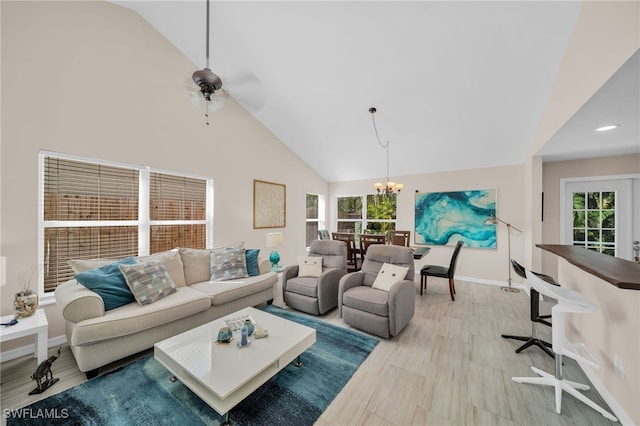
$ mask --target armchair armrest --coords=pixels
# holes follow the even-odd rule
[[[335,307],[337,303],[338,294],[339,280],[347,273],[346,269],[338,268],[327,268],[318,278],[317,297],[320,312],[325,312],[329,309]]]
[[[411,280],[402,280],[393,284],[389,291],[389,330],[391,335],[395,336],[413,317],[415,313],[415,283]]]
[[[104,316],[105,311],[103,299],[98,294],[83,286],[74,279],[57,286],[55,292],[56,303],[66,321],[77,323],[86,319]]]
[[[339,282],[338,293],[338,304],[339,314],[342,318],[342,306],[343,296],[344,292],[351,288],[359,286],[363,284],[364,274],[361,270],[356,272],[348,273],[341,278]]]

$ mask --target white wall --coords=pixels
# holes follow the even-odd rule
[[[193,72],[201,67],[190,62],[153,28],[131,10],[107,2],[20,2],[2,1],[2,105],[1,186],[2,190],[1,253],[7,257],[7,285],[2,288],[1,315],[11,314],[13,294],[23,287],[18,278],[23,272],[37,267],[38,153],[41,149],[95,158],[185,172],[213,177],[215,190],[215,246],[244,239],[246,246],[265,250],[265,234],[271,230],[253,230],[253,178],[287,184],[287,228],[277,230],[284,232],[283,263],[291,263],[305,248],[305,192],[327,194],[328,184],[233,100],[229,99],[223,109],[211,115],[211,126],[206,126],[202,112],[191,103],[187,95],[187,85]],[[45,307],[49,323],[49,336],[64,334],[63,320],[55,305]],[[3,350],[30,343],[19,341],[3,344]]]

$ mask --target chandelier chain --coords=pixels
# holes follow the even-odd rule
[[[373,125],[377,140],[381,148],[386,149],[386,173],[387,183],[389,180],[389,148],[390,142],[391,141],[387,140],[386,144],[383,144],[380,139],[375,120],[375,111],[371,113]]]

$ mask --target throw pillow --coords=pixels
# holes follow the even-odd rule
[[[102,297],[105,307],[105,312],[136,301],[134,297],[126,283],[124,278],[119,268],[120,265],[128,265],[136,263],[133,257],[128,257],[119,261],[94,269],[76,274],[76,279],[79,283],[98,294]]]
[[[409,269],[409,267],[404,267],[387,263],[383,263],[383,264],[377,275],[372,287],[378,289],[388,292],[393,285],[394,284],[399,281],[404,280]]]
[[[248,277],[245,252],[244,248],[237,249],[237,248],[228,247],[223,249],[214,249],[211,254],[210,281],[222,281]]]
[[[233,244],[223,247],[211,249],[204,249],[182,248],[179,249],[184,268],[184,272],[186,285],[189,285],[209,280],[211,275],[210,269],[211,267],[211,255],[213,250],[219,250],[227,247],[240,248],[244,248],[244,241],[240,241]]]
[[[300,277],[319,277],[322,273],[322,257],[298,257],[298,264],[299,268],[298,275]]]
[[[150,304],[164,297],[177,291],[176,286],[161,260],[153,259],[145,262],[132,265],[120,265],[119,268],[136,300],[140,306]]]
[[[76,274],[99,268],[110,264],[116,261],[118,259],[73,259],[68,261],[69,266],[71,267]]]
[[[246,249],[245,253],[247,270],[249,276],[256,276],[260,275],[259,266],[258,256],[259,256],[260,249]]]
[[[143,263],[149,260],[154,259],[162,261],[169,275],[178,288],[186,285],[184,267],[179,250],[179,248],[156,253],[149,256],[135,258],[138,262]]]

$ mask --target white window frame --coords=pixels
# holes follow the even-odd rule
[[[395,227],[397,228],[397,202],[396,205],[396,219],[390,219],[368,220],[367,217],[367,197],[370,195],[376,195],[376,193],[366,193],[364,194],[352,194],[336,195],[335,203],[335,207],[336,229],[339,229],[338,225],[341,222],[351,223],[360,222],[362,223],[362,231],[364,232],[368,227],[369,222],[374,223],[392,223],[396,225]],[[362,218],[357,220],[345,219],[339,219],[338,208],[338,200],[341,198],[356,198],[360,197],[362,202],[361,203],[362,207],[361,216]]]
[[[54,302],[55,296],[53,291],[45,293],[44,288],[44,229],[52,227],[120,226],[138,226],[138,256],[149,255],[149,242],[151,225],[192,225],[205,224],[206,247],[213,247],[214,194],[213,179],[209,177],[181,172],[167,170],[97,159],[41,150],[38,155],[39,177],[38,202],[38,292],[42,304],[49,304]],[[44,165],[45,157],[50,157],[109,166],[138,170],[139,174],[138,220],[106,221],[44,221]],[[149,204],[150,182],[150,172],[155,172],[183,177],[206,180],[206,208],[204,220],[192,220],[166,221],[150,220]]]
[[[318,196],[318,218],[307,218],[305,213],[305,219],[306,217],[305,223],[317,223],[318,230],[322,229],[326,229],[325,206],[325,199],[324,195],[319,194],[310,192],[306,192],[305,195],[305,205],[306,203],[306,199],[308,195]],[[305,228],[305,241],[306,239],[306,226]],[[305,247],[309,249],[309,246]]]

